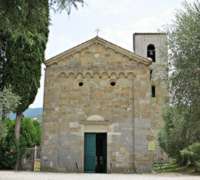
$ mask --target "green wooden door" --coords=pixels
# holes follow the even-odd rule
[[[92,133],[86,133],[85,136],[85,143],[84,147],[85,145],[84,166],[84,171],[88,173],[95,173],[96,169],[96,134]]]

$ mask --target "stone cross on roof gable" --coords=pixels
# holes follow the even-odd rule
[[[98,28],[94,31],[96,31],[96,36],[99,36],[100,29]]]

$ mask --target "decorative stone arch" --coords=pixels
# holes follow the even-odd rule
[[[76,75],[75,77],[75,73],[71,72],[68,74],[69,79],[70,78],[75,79]]]
[[[116,72],[112,72],[110,75],[110,78],[113,79],[118,79],[118,76]]]
[[[103,117],[99,115],[94,115],[90,116],[85,120],[90,121],[102,121],[100,122],[104,121],[104,117]]]
[[[78,73],[76,76],[76,80],[77,78],[79,80],[84,78],[84,75],[82,73]]]
[[[95,79],[99,79],[100,78],[100,74],[96,72],[94,73],[93,74],[93,78]]]
[[[124,72],[120,72],[119,75],[119,79],[123,79],[126,78],[126,74]]]
[[[86,77],[84,78],[92,78],[92,73],[90,72],[86,72],[84,76]]]
[[[102,72],[101,76],[103,80],[104,79],[108,79],[109,77],[109,76],[108,72]]]
[[[58,74],[57,77],[58,78],[67,78],[67,74],[64,72],[62,72]]]

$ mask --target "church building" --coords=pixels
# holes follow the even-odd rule
[[[135,33],[133,36],[133,51],[130,51],[97,36],[46,61],[44,103],[43,130],[41,160],[43,170],[51,171],[97,173],[121,173],[150,172],[152,168],[152,164],[162,158],[163,154],[158,143],[158,133],[163,124],[162,111],[168,100],[168,89],[167,78],[168,60],[167,37],[165,33]]]

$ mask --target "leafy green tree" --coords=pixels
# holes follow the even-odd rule
[[[5,126],[5,121],[6,115],[10,113],[11,112],[15,111],[16,108],[19,103],[20,98],[14,94],[12,92],[10,87],[7,89],[5,88],[2,93],[0,90],[0,139],[6,134],[6,130],[4,124]]]
[[[172,69],[171,83],[171,93],[172,97],[171,101],[171,105],[168,109],[164,114],[165,126],[162,130],[159,137],[161,146],[167,152],[169,156],[175,158],[179,163],[184,164],[188,164],[182,158],[181,151],[194,143],[200,142],[200,108],[199,104],[200,98],[200,34],[200,1],[196,1],[191,3],[185,2],[183,10],[177,12],[175,20],[173,24],[169,29],[169,37],[170,57],[170,61]]]
[[[200,1],[196,1],[193,3],[185,3],[184,10],[178,12],[176,16],[176,20],[169,32],[170,47],[171,55],[171,64],[176,69],[172,77],[172,90],[174,95],[173,98],[173,103],[180,105],[188,105],[195,114],[199,112],[199,108],[198,103],[199,105],[200,89],[200,56],[199,58],[200,50],[199,46],[200,42],[200,25],[199,21],[200,11]]]
[[[17,149],[16,145],[14,129],[15,129],[15,121],[7,119],[5,128],[7,132],[5,136],[0,140],[0,169],[13,169],[15,166],[17,158]],[[25,118],[22,120],[21,133],[19,146],[20,148],[20,160],[27,148],[31,148],[37,145],[39,146],[41,142],[41,126],[39,122],[31,119],[29,118]]]
[[[72,7],[76,7],[74,8],[78,9],[78,5],[76,4],[81,3],[83,6],[84,0],[50,0],[50,8],[51,6],[54,10],[59,11],[65,10],[69,13],[67,14],[70,14],[71,10]]]
[[[19,96],[17,96],[13,93],[12,93],[11,89],[12,90],[10,86],[9,88],[5,88],[2,93],[1,91],[0,94],[0,120],[4,112],[5,114],[6,115],[11,112],[15,111],[15,110],[18,105],[20,100]]]

